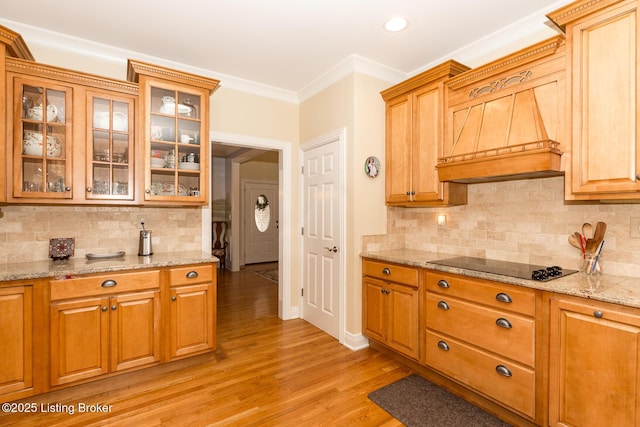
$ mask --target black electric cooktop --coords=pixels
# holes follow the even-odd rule
[[[479,258],[463,256],[432,261],[428,262],[434,264],[500,275],[517,278],[541,281],[547,281],[571,274],[576,273],[577,270],[564,269],[558,266],[544,266]]]

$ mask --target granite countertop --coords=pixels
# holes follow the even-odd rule
[[[590,276],[579,273],[572,274],[556,279],[544,282],[530,280],[511,277],[434,264],[429,261],[454,257],[458,255],[437,253],[425,251],[404,249],[360,253],[362,257],[424,268],[495,281],[503,283],[586,298],[611,303],[640,308],[640,278],[634,277],[616,276],[605,274],[598,276]]]
[[[206,252],[192,251],[194,252],[178,252],[158,253],[148,256],[126,255],[120,258],[91,260],[84,258],[72,258],[62,261],[45,260],[33,262],[0,264],[0,282],[5,281],[45,278],[62,278],[66,276],[73,275],[153,268],[184,265],[188,264],[211,263],[219,262],[217,258]]]

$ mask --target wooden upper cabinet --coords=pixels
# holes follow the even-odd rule
[[[7,58],[5,62],[8,118],[10,124],[7,128],[7,184],[6,198],[9,203],[102,204],[136,204],[135,180],[135,112],[138,87],[130,83],[99,77],[25,60]]]
[[[469,69],[453,61],[448,61],[384,91],[381,94],[386,104],[386,201],[388,205],[403,206],[431,206],[465,204],[467,194],[465,185],[440,182],[436,168],[437,160],[442,154],[443,138],[444,80]]]
[[[547,16],[566,31],[568,50],[567,80],[572,84],[570,91],[570,111],[572,150],[571,172],[566,179],[566,200],[639,199],[640,193],[639,90],[638,86],[640,37],[637,1],[607,1],[593,2],[582,0],[571,4]]]
[[[134,172],[135,168],[135,113],[134,109],[135,101],[134,97],[127,97],[92,91],[87,93],[86,104],[87,117],[86,136],[86,180],[85,184],[86,198],[94,200],[134,200],[135,192]]]
[[[139,114],[141,150],[141,154],[144,176],[140,178],[144,183],[144,203],[171,203],[203,205],[208,202],[209,148],[209,96],[217,88],[219,81],[140,62],[129,59],[128,79],[140,84],[140,102],[141,106]]]
[[[74,90],[72,86],[41,78],[28,76],[10,75],[9,80],[12,87],[13,104],[12,113],[12,129],[9,133],[13,142],[13,186],[12,197],[18,199],[71,199],[74,184],[73,173],[73,126],[72,119]]]

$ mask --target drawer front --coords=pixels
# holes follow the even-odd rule
[[[520,413],[531,418],[535,418],[535,375],[532,369],[499,358],[489,353],[483,352],[454,339],[430,331],[426,333],[426,361],[428,366],[433,368]]]
[[[362,267],[363,275],[377,278],[383,280],[396,282],[416,287],[418,287],[419,279],[419,269],[396,264],[369,260],[365,259]]]
[[[214,278],[214,269],[212,264],[201,264],[197,265],[170,269],[170,285],[173,286],[195,284],[199,283],[212,282]]]
[[[427,282],[426,286],[428,291],[439,293],[465,299],[470,301],[494,307],[499,309],[512,311],[530,316],[535,316],[535,290],[486,280],[461,276],[447,273],[437,272],[430,270],[427,274]]]
[[[82,277],[70,279],[56,280],[50,282],[51,300],[57,300],[90,296],[96,296],[152,289],[159,289],[160,285],[160,274],[159,270],[152,270],[150,271],[108,274],[86,277]]]
[[[519,362],[534,368],[535,352],[535,323],[534,319],[509,312],[497,310],[469,303],[463,300],[427,292],[426,303],[426,327],[462,340],[492,352]]]

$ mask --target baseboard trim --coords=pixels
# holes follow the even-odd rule
[[[350,332],[345,332],[344,336],[344,340],[342,343],[344,346],[354,351],[362,350],[369,347],[369,340],[364,336],[360,333],[356,334],[348,333]]]

